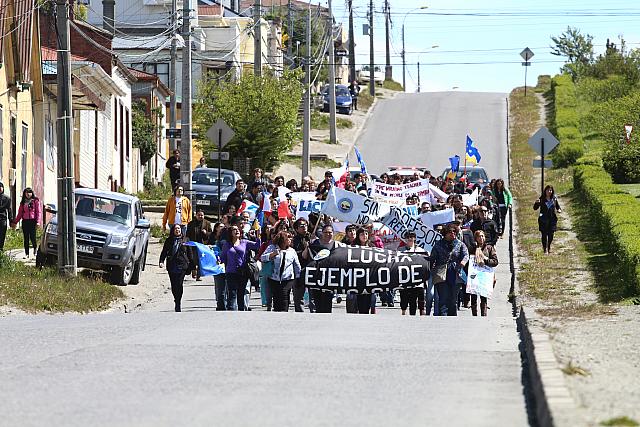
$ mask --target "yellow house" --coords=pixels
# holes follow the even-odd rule
[[[34,125],[33,118],[33,103],[42,102],[42,90],[38,19],[33,2],[14,0],[1,0],[0,12],[0,179],[5,185],[5,192],[11,196],[15,207],[26,187],[32,187],[37,197],[42,197],[44,190],[41,177],[43,172],[43,159],[34,153],[33,134]]]

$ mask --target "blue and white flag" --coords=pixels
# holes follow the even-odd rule
[[[371,198],[359,195],[355,193],[332,186],[327,199],[323,207],[321,212],[336,219],[353,224],[362,225],[366,225],[372,223],[389,214],[391,208],[389,204],[376,201]]]
[[[477,148],[473,145],[474,141],[467,134],[466,141],[466,161],[472,163],[476,165],[480,162],[481,156]]]
[[[358,147],[354,147],[355,152],[356,156],[361,168],[361,172],[364,174],[367,174],[367,169],[364,161],[361,155],[361,154],[357,148]]]
[[[213,249],[206,245],[196,242],[191,241],[184,243],[187,246],[192,246],[197,249],[198,259],[198,266],[201,276],[217,275],[225,273],[224,265],[218,264],[216,255]]]

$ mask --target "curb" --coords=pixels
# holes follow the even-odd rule
[[[586,421],[578,411],[566,384],[564,376],[555,357],[549,336],[539,325],[540,320],[534,311],[521,307],[517,322],[523,347],[526,364],[523,368],[528,376],[530,389],[534,400],[531,412],[534,414],[538,426],[544,427],[551,426],[562,427],[587,425]]]

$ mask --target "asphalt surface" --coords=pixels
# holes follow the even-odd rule
[[[131,426],[208,425],[251,426],[381,425],[518,426],[529,425],[523,389],[519,341],[507,296],[509,287],[508,240],[499,241],[498,283],[488,318],[472,317],[467,309],[454,318],[401,316],[398,308],[380,308],[374,316],[346,315],[342,301],[330,315],[264,312],[254,292],[251,312],[216,312],[212,279],[186,281],[182,313],[174,313],[170,293],[159,292],[159,298],[128,314],[116,312],[86,315],[8,316],[0,319],[0,425]],[[405,144],[398,140],[382,161],[369,148],[379,143],[370,132],[382,116],[402,108],[426,110],[430,102],[427,93],[416,97],[402,96],[379,104],[359,144],[370,167],[385,160],[402,160],[395,151],[449,157],[438,148],[424,145],[432,138],[419,126]],[[504,110],[497,95],[473,95],[468,102],[436,93],[441,111],[456,110],[445,105],[452,98],[458,104],[475,105],[484,116],[493,104],[496,157],[504,154],[504,122],[499,119]],[[167,289],[166,274],[152,266],[142,279]],[[494,152],[488,146],[477,144],[488,165]],[[433,131],[437,134],[447,121],[435,120]],[[410,129],[413,123],[400,121],[400,127]],[[470,109],[463,117],[476,117]],[[413,120],[408,112],[403,120]]]

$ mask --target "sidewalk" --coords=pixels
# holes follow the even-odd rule
[[[361,110],[354,111],[351,115],[336,114],[336,118],[345,118],[353,122],[353,127],[349,129],[337,129],[337,144],[330,144],[323,141],[329,140],[330,130],[325,130],[311,129],[310,136],[310,155],[327,155],[329,159],[333,160],[342,164],[349,153],[352,165],[355,160],[353,152],[353,148],[366,124],[380,100],[391,99],[401,92],[390,90],[380,87],[376,87],[376,92],[382,94],[382,97],[376,97],[370,108],[365,112]],[[282,163],[279,168],[274,171],[274,176],[280,175],[298,180],[302,175],[301,165],[292,163]],[[310,174],[314,179],[319,180],[323,178],[326,167],[311,167]],[[292,150],[286,154],[298,156],[302,156],[302,142],[290,149]],[[368,90],[365,87],[361,90]]]

